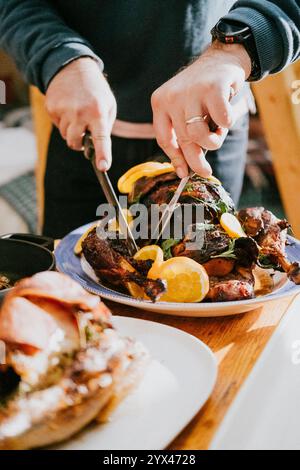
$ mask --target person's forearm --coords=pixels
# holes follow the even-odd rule
[[[231,98],[240,91],[251,72],[251,60],[244,47],[238,44],[228,45],[215,41],[197,60],[159,88],[152,94],[153,122],[158,144],[170,158],[180,178],[186,176],[189,168],[203,177],[208,177],[212,171],[203,150],[215,150],[221,147],[228,133],[228,129],[232,126],[236,119],[235,111],[230,102]],[[210,118],[218,128],[213,132],[210,126]]]
[[[300,0],[239,0],[225,18],[238,21],[244,23],[250,27],[254,35],[261,69],[261,78],[270,73],[275,73],[280,71],[300,57]]]
[[[222,55],[223,53],[223,58],[219,59],[226,61],[227,55],[230,55],[231,61],[233,57],[236,61],[243,69],[245,73],[245,79],[248,79],[251,73],[251,60],[249,55],[244,46],[240,44],[226,44],[222,43],[217,40],[215,40],[211,45],[206,52],[202,57],[206,54],[210,54],[214,51]]]
[[[102,65],[101,61],[92,50],[88,42],[77,33],[68,27],[63,20],[47,0],[0,0],[0,46],[9,52],[28,81],[39,87],[41,91],[45,92],[51,80],[61,68],[77,58],[87,56],[94,58]]]
[[[111,165],[112,159],[110,138],[112,127],[116,117],[116,101],[107,81],[94,60],[84,57],[73,61],[62,69],[53,79],[50,83],[46,93],[46,108],[53,123],[59,128],[61,135],[66,141],[69,147],[75,150],[81,151],[83,137],[86,131],[90,130],[95,148],[97,167],[102,171],[107,171]]]

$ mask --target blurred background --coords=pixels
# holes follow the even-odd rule
[[[294,186],[295,200],[291,201],[291,185],[295,184],[294,171],[298,172],[299,164],[293,169],[294,149],[294,144],[283,128],[281,133],[277,126],[279,113],[285,125],[293,135],[298,132],[296,139],[300,139],[300,107],[292,103],[291,95],[293,78],[300,78],[298,63],[279,76],[269,78],[254,88],[259,111],[251,117],[250,134],[247,165],[240,207],[265,206],[281,217],[287,215],[292,224],[296,225],[295,232],[298,232],[298,205],[300,201],[298,186]],[[0,50],[0,79],[6,83],[7,93],[7,104],[0,106],[0,234],[15,232],[39,232],[36,181],[36,170],[39,166],[38,157],[41,147],[37,145],[35,129],[38,133],[39,122],[37,117],[34,123],[29,90],[10,59]],[[287,174],[282,174],[282,158],[289,156],[287,160]],[[287,141],[278,147],[278,139]],[[300,146],[298,146],[298,156],[300,159]],[[289,182],[289,173],[293,175]],[[283,115],[289,113],[288,119]],[[293,149],[288,148],[292,143]],[[286,149],[285,156],[282,149]]]

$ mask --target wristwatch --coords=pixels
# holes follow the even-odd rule
[[[212,30],[211,32],[213,39],[213,41],[217,40],[225,44],[242,44],[245,48],[250,57],[252,66],[251,74],[247,81],[256,81],[260,79],[261,75],[261,70],[259,58],[253,34],[251,28],[244,24],[240,22],[232,20],[221,19]]]

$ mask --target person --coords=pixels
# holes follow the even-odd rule
[[[180,178],[185,176],[189,168],[203,176],[210,176],[212,169],[237,201],[241,192],[247,145],[249,100],[249,88],[245,81],[259,80],[270,74],[278,72],[298,58],[300,53],[299,0],[215,0],[127,0],[98,1],[94,0],[0,0],[0,45],[11,54],[28,81],[46,94],[46,106],[54,125],[49,145],[45,184],[45,211],[44,234],[59,238],[74,228],[95,218],[96,208],[104,199],[89,163],[77,152],[82,150],[82,137],[87,130],[91,131],[95,147],[98,169],[108,171],[115,184],[120,175],[130,167],[163,153],[171,159]],[[213,132],[209,124],[210,119],[219,127]],[[210,150],[205,159],[202,149]],[[212,43],[210,32],[214,26]]]

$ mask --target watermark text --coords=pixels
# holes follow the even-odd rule
[[[292,89],[294,90],[292,94],[292,103],[296,105],[299,105],[300,103],[300,80],[295,80],[292,84]]]
[[[129,211],[126,196],[120,196],[119,201],[123,213],[128,219],[129,228],[135,240],[151,240],[155,241],[158,237],[163,241],[172,239],[180,241],[185,237],[186,247],[189,251],[202,249],[205,239],[205,233],[209,226],[205,221],[205,209],[203,205],[182,204],[178,204],[170,218],[168,216],[169,205],[165,204],[152,204],[149,208],[143,204],[132,204]],[[97,234],[100,239],[121,240],[127,239],[128,226],[119,215],[116,208],[110,204],[102,204],[98,207],[96,215],[101,219],[97,229]]]

